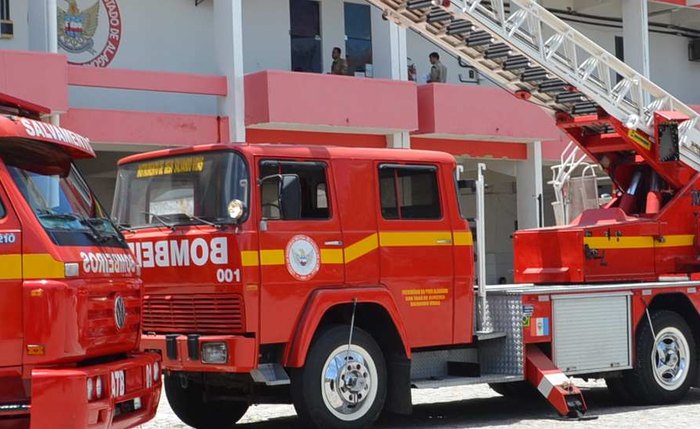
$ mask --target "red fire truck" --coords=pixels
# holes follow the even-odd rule
[[[137,266],[123,237],[111,222],[72,161],[95,156],[88,139],[73,132],[39,120],[38,113],[47,113],[40,107],[2,95],[3,112],[0,116],[0,315],[0,428],[125,428],[140,424],[154,417],[161,392],[159,355],[139,352],[142,291]]]
[[[146,282],[143,347],[163,354],[166,395],[176,414],[186,423],[201,428],[233,424],[251,404],[291,400],[306,427],[349,428],[370,426],[382,411],[411,412],[411,389],[483,383],[506,395],[537,389],[562,416],[581,417],[586,410],[584,398],[569,377],[604,378],[616,397],[638,403],[664,404],[680,400],[692,386],[699,387],[700,299],[700,122],[695,112],[530,0],[491,1],[369,0],[384,10],[385,18],[416,31],[453,54],[468,61],[505,88],[555,111],[558,124],[609,175],[617,192],[607,205],[583,213],[566,226],[520,231],[515,234],[515,285],[486,286],[483,274],[474,288],[475,272],[484,273],[483,171],[472,185],[477,191],[477,242],[459,207],[455,160],[447,154],[418,151],[272,145],[209,145],[136,155],[120,161],[114,216],[122,223]],[[480,270],[475,271],[473,253],[476,244]]]

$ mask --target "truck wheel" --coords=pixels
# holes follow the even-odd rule
[[[518,382],[498,383],[489,383],[489,387],[497,393],[507,398],[516,398],[529,401],[539,399],[541,395],[539,393],[528,381],[519,381]]]
[[[190,382],[187,387],[183,388],[177,375],[165,375],[164,380],[165,391],[169,404],[179,419],[188,425],[198,429],[231,428],[246,412],[248,408],[248,403],[241,401],[204,401],[204,390],[202,385]]]
[[[305,366],[292,372],[291,391],[294,405],[303,427],[316,427],[326,429],[351,429],[369,427],[378,417],[383,408],[387,390],[387,377],[385,361],[381,350],[375,341],[367,332],[358,328],[354,328],[351,347],[348,350],[349,326],[336,326],[323,331],[315,340],[308,353]]]
[[[651,314],[652,323],[655,335],[652,332],[646,319],[642,321],[637,333],[635,369],[625,372],[623,379],[624,385],[637,402],[648,404],[665,404],[677,402],[685,396],[691,385],[696,373],[695,348],[696,347],[692,333],[688,325],[682,317],[676,313],[668,311],[659,311]]]

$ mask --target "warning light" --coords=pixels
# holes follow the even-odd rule
[[[45,349],[43,345],[27,345],[27,354],[31,356],[41,356],[45,355]]]

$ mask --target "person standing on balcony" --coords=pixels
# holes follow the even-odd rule
[[[432,66],[430,72],[427,82],[430,83],[445,83],[447,78],[447,68],[440,61],[440,55],[436,52],[432,52],[429,56],[429,60]]]
[[[334,47],[332,51],[332,55],[333,61],[331,68],[331,74],[338,75],[347,75],[347,64],[346,60],[341,57],[342,50],[338,47]]]

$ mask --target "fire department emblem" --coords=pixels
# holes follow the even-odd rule
[[[319,249],[315,242],[310,237],[303,235],[295,235],[289,242],[286,248],[286,255],[287,269],[294,278],[304,281],[313,278],[320,269],[320,254]]]
[[[126,310],[124,301],[122,297],[118,295],[115,299],[114,306],[114,318],[116,327],[120,330],[124,327],[126,319]]]
[[[120,11],[116,0],[60,0],[68,4],[67,11],[58,6],[57,14],[58,46],[69,54],[69,63],[76,65],[88,65],[98,67],[106,67],[113,59],[118,51],[122,35],[122,23]],[[95,45],[104,46],[101,50],[95,49]]]

